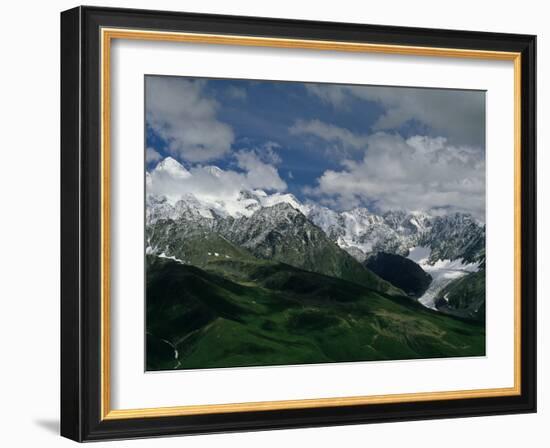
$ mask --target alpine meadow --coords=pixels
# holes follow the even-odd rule
[[[197,78],[149,75],[145,76],[145,183],[146,371],[485,356],[485,92],[481,91],[254,80]]]

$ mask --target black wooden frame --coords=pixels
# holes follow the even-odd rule
[[[536,36],[505,34],[259,18],[87,7],[79,7],[61,13],[61,386],[61,435],[78,441],[301,427],[536,412],[536,147]],[[100,357],[100,209],[100,27],[115,27],[268,37],[358,42],[517,52],[521,52],[521,298],[521,395],[497,397],[304,409],[113,420],[101,420]]]

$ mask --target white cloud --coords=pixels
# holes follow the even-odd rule
[[[316,96],[324,102],[338,108],[346,107],[349,99],[348,86],[341,85],[321,84],[305,84],[306,90],[311,94]]]
[[[286,190],[287,186],[285,182],[280,177],[276,168],[268,163],[264,163],[256,153],[251,151],[240,151],[235,154],[239,167],[246,171],[246,179],[248,184],[253,188],[257,188],[280,191]]]
[[[154,148],[147,148],[146,151],[146,162],[149,163],[155,162],[159,161],[162,157]]]
[[[367,140],[366,136],[355,134],[347,129],[343,128],[314,119],[315,120],[297,120],[289,130],[290,133],[294,135],[312,135],[329,142],[338,143],[346,147],[350,147],[356,149],[360,149],[365,147]]]
[[[345,109],[349,108],[353,100],[365,100],[377,103],[384,109],[383,113],[373,125],[373,130],[389,130],[397,128],[411,120],[415,120],[428,126],[438,135],[444,135],[457,144],[466,144],[478,146],[484,146],[485,138],[485,93],[480,91],[471,91],[443,89],[409,88],[373,86],[353,86],[322,84],[308,84],[306,88],[308,92],[336,108]]]
[[[147,124],[162,138],[168,143],[168,151],[174,155],[191,162],[202,162],[219,158],[229,151],[234,140],[234,134],[232,128],[228,125],[219,121],[216,115],[219,104],[215,100],[204,95],[205,82],[201,80],[190,80],[173,77],[152,76],[146,78],[146,116]]]
[[[328,170],[323,173],[315,187],[306,188],[304,192],[325,204],[345,209],[367,203],[372,204],[382,211],[394,209],[436,211],[461,211],[471,213],[479,219],[484,221],[485,205],[485,162],[483,153],[471,147],[450,145],[447,139],[416,136],[405,140],[400,136],[380,132],[366,138],[368,146],[361,161],[343,160],[341,170]]]
[[[237,199],[241,191],[246,190],[264,189],[270,191],[285,191],[287,187],[286,183],[281,179],[275,167],[265,163],[252,151],[240,151],[235,154],[237,164],[244,172],[239,172],[232,170],[224,170],[211,165],[197,165],[188,169],[175,160],[169,157],[160,162],[148,175],[147,188],[147,195],[153,195],[166,196],[170,202],[175,202],[185,194],[192,194],[198,198],[209,202],[232,201]]]

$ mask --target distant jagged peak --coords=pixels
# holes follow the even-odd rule
[[[165,173],[177,179],[187,178],[191,176],[191,173],[179,162],[175,159],[169,156],[159,162],[154,169],[154,173]]]
[[[343,213],[347,213],[347,214],[359,217],[366,217],[371,216],[376,214],[372,212],[372,211],[365,207],[355,207],[347,211],[341,212]]]
[[[224,172],[225,171],[218,167],[213,165],[209,165],[202,168],[211,175],[218,178],[222,176]]]
[[[230,226],[237,233],[246,221],[251,220],[251,225],[260,225],[268,229],[291,224],[306,228],[308,223],[321,230],[333,242],[361,261],[369,254],[380,251],[407,256],[410,248],[419,245],[432,247],[433,257],[477,259],[484,246],[485,226],[470,214],[462,212],[443,214],[444,210],[429,212],[418,210],[390,210],[382,212],[365,207],[357,207],[342,211],[314,202],[303,202],[291,193],[242,188],[234,190],[226,190],[218,195],[208,192],[194,191],[195,194],[185,193],[185,182],[181,182],[182,188],[176,197],[154,196],[148,193],[146,214],[147,224],[163,219],[196,221],[197,225]],[[146,178],[167,173],[177,173],[182,177],[192,176],[183,165],[171,157],[167,157],[152,171],[146,174]],[[215,166],[204,167],[213,176],[222,175],[224,171]]]
[[[307,207],[302,204],[293,194],[289,193],[276,193],[269,195],[264,196],[266,197],[261,198],[261,202],[264,207],[271,207],[280,204],[286,204],[299,211],[304,214],[308,213],[307,212]]]
[[[364,207],[356,207],[348,211],[341,212],[341,216],[342,216],[349,222],[355,222],[359,225],[367,225],[378,224],[383,222],[384,218],[377,214],[373,213],[368,209]]]
[[[238,196],[238,200],[258,200],[258,195],[257,191],[245,190],[241,190]],[[265,197],[266,193],[262,191],[262,194],[263,192]]]
[[[191,215],[200,216],[209,219],[213,219],[214,217],[213,212],[210,207],[207,206],[196,198],[196,196],[190,193],[188,193],[178,200],[174,206],[176,216],[181,217],[185,212]]]
[[[215,219],[214,211],[210,207],[199,200],[196,196],[191,193],[187,193],[179,197],[174,203],[162,195],[150,195],[147,197],[146,220],[147,224],[152,224],[157,221],[163,219],[177,220],[182,218],[191,219],[194,217],[199,218]]]
[[[456,212],[442,215],[433,217],[434,222],[440,222],[461,223],[472,223],[479,224],[472,214],[463,212]]]
[[[168,202],[166,196],[162,195],[148,193],[146,197],[146,202],[147,206],[156,206],[154,205],[162,204]]]
[[[289,218],[298,216],[302,216],[306,219],[305,215],[297,208],[288,202],[280,201],[282,202],[277,202],[272,205],[262,207],[255,211],[250,218],[252,219],[260,217],[263,217],[275,220],[278,218]]]

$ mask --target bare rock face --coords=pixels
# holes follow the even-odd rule
[[[238,254],[225,243],[248,252],[257,258],[276,261],[307,270],[352,281],[382,291],[391,291],[415,297],[421,296],[431,282],[428,274],[412,261],[405,259],[413,247],[425,247],[429,254],[423,266],[427,272],[441,260],[455,260],[477,265],[477,269],[484,269],[485,257],[485,227],[468,214],[458,213],[435,217],[419,212],[390,211],[380,215],[363,208],[340,212],[319,205],[303,204],[291,194],[268,194],[259,190],[241,192],[232,202],[202,200],[189,193],[175,198],[147,195],[146,220],[147,253],[165,256],[200,265],[208,261],[208,253],[221,253],[230,257]]]

